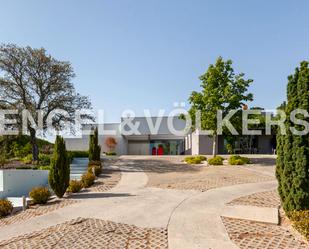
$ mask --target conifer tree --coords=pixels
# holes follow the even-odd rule
[[[288,118],[285,124],[287,133],[286,135],[277,135],[277,163],[276,174],[279,184],[278,189],[285,211],[300,210],[309,209],[309,135],[298,135],[292,134],[290,127],[300,131],[304,129],[304,126],[294,124],[289,118],[292,111],[298,109],[309,111],[309,71],[308,62],[305,61],[300,64],[300,67],[296,68],[294,75],[288,76],[287,97],[287,103],[285,107],[286,114]],[[304,117],[298,116],[298,118],[308,122],[309,119]]]
[[[53,155],[51,162],[51,166],[49,174],[49,183],[54,192],[57,196],[57,197],[62,198],[67,189],[69,185],[70,177],[70,164],[68,155],[66,149],[64,140],[61,136],[57,136],[56,138]]]
[[[101,149],[100,145],[98,145],[98,128],[95,128],[94,133],[90,135],[89,148],[89,161],[100,161],[100,157]]]

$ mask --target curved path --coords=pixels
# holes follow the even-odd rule
[[[263,183],[244,184],[212,189],[194,196],[183,203],[175,210],[172,216],[168,227],[169,241],[169,249],[182,249],[208,248],[215,249],[230,248],[228,249],[239,248],[231,242],[226,231],[221,219],[221,216],[225,216],[239,218],[243,218],[257,220],[271,221],[278,216],[278,212],[276,209],[268,208],[255,208],[248,206],[244,207],[240,206],[236,207],[227,207],[225,204],[237,198],[257,192],[265,191],[273,189],[276,187],[276,182],[261,182]]]
[[[85,193],[75,194],[73,198],[81,199],[81,202],[62,208],[50,213],[27,220],[27,221],[6,226],[0,228],[0,240],[4,240],[24,234],[36,231],[80,217],[85,218],[96,218],[116,222],[130,224],[140,227],[160,228],[167,227],[172,212],[183,200],[200,192],[194,191],[168,190],[153,188],[145,188],[148,178],[146,174],[138,169],[133,164],[132,166],[124,161],[116,164],[122,171],[122,176],[120,181],[117,186],[109,191],[101,193]]]
[[[213,189],[202,193],[198,191],[165,189],[153,188],[146,187],[148,179],[147,175],[137,167],[139,166],[133,162],[123,160],[117,162],[113,167],[121,168],[122,176],[120,181],[117,186],[109,191],[101,193],[85,193],[75,194],[74,198],[82,200],[80,202],[57,210],[51,213],[33,218],[22,223],[18,223],[6,226],[0,228],[0,240],[4,240],[24,234],[36,231],[80,217],[85,218],[94,218],[135,225],[139,227],[160,228],[168,228],[169,249],[220,248],[238,248],[230,241],[221,219],[221,215],[232,217],[240,217],[247,216],[252,219],[266,221],[273,221],[274,214],[275,209],[267,209],[249,210],[253,207],[226,207],[225,204],[239,197],[258,192],[274,189],[276,186],[276,182],[266,182],[250,184],[245,184]]]

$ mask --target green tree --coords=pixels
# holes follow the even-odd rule
[[[72,81],[75,75],[72,67],[69,62],[60,61],[47,54],[46,50],[42,48],[36,49],[29,47],[19,47],[13,44],[9,44],[0,46],[0,109],[27,110],[33,118],[36,124],[38,124],[39,116],[37,112],[39,110],[43,112],[42,122],[44,130],[39,133],[44,133],[47,129],[47,119],[49,114],[58,109],[66,111],[69,115],[62,115],[60,114],[54,115],[52,122],[55,128],[60,128],[64,122],[69,122],[74,126],[75,116],[75,111],[79,109],[89,109],[91,105],[87,97],[79,95],[75,90]],[[33,158],[37,162],[39,153],[37,137],[37,128],[28,122],[27,126],[31,139]],[[17,126],[21,129],[21,117],[19,117]]]
[[[243,72],[235,75],[231,60],[224,61],[222,57],[219,57],[214,65],[212,64],[209,66],[207,72],[200,77],[201,83],[201,92],[193,91],[189,99],[191,106],[189,113],[191,117],[194,129],[196,124],[195,115],[198,110],[200,112],[201,120],[201,128],[204,130],[213,130],[213,155],[216,156],[217,126],[217,110],[223,110],[223,117],[231,110],[235,110],[239,109],[244,105],[246,101],[252,101],[253,97],[252,93],[246,93],[249,86],[253,80],[249,79],[245,81]]]
[[[99,144],[98,143],[98,128],[96,127],[93,132],[94,133],[90,135],[89,146],[89,161],[100,161],[101,148]]]
[[[69,185],[70,177],[70,163],[67,151],[66,150],[65,143],[63,138],[59,136],[56,137],[56,138],[53,155],[51,162],[51,166],[49,174],[49,183],[51,187],[55,193],[59,198],[62,198],[67,189]]]
[[[285,123],[286,127],[286,135],[280,134],[277,135],[277,161],[276,174],[279,184],[278,189],[285,211],[300,210],[309,209],[309,135],[298,135],[292,134],[290,128],[294,128],[297,130],[301,131],[304,127],[295,124],[288,118]],[[280,106],[280,110],[285,109],[287,117],[289,117],[292,111],[298,109],[309,111],[309,69],[307,61],[303,61],[295,70],[295,74],[288,76],[287,95],[287,102]],[[297,118],[304,120],[308,122],[309,119],[302,116],[297,116]]]

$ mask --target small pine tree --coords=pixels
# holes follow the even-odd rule
[[[69,185],[70,177],[70,164],[68,155],[66,150],[65,143],[63,138],[57,135],[55,143],[53,156],[51,162],[51,166],[49,174],[49,183],[54,192],[57,196],[57,197],[62,198],[67,189]]]
[[[298,130],[303,130],[302,126],[292,123],[291,120],[287,118],[286,125],[287,135],[277,135],[277,163],[276,174],[279,184],[278,189],[285,211],[302,210],[309,209],[309,136],[308,134],[300,136],[300,135],[291,134],[290,127],[293,127]],[[292,111],[298,109],[309,110],[309,71],[308,62],[302,62],[299,68],[296,68],[294,75],[288,76],[287,97],[287,103],[285,109],[287,117],[289,117]],[[308,118],[305,119],[308,123]]]
[[[99,144],[98,146],[98,128],[95,128],[95,129],[92,135],[90,135],[89,146],[89,161],[100,161],[101,148]]]

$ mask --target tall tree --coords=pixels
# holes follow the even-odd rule
[[[53,155],[51,163],[51,167],[49,173],[49,183],[51,187],[57,196],[57,197],[62,198],[67,189],[69,185],[70,177],[70,164],[68,155],[66,150],[65,143],[63,138],[59,136],[56,137],[56,138]]]
[[[292,133],[290,129],[294,128],[299,131],[303,130],[304,127],[296,124],[287,118],[285,123],[287,135],[279,134],[277,136],[277,162],[276,175],[279,183],[278,188],[281,199],[285,211],[300,210],[309,209],[309,135],[296,135]],[[303,61],[295,70],[295,74],[288,76],[287,95],[287,102],[280,106],[280,109],[285,109],[287,117],[289,117],[292,112],[297,109],[301,109],[309,111],[309,69],[307,61]],[[308,122],[309,118],[300,115],[296,117]]]
[[[93,132],[94,133],[90,135],[89,146],[89,161],[100,161],[101,148],[99,144],[98,143],[98,128],[96,127]]]
[[[68,113],[68,117],[61,114],[56,114],[52,120],[54,127],[60,127],[63,121],[69,121],[73,124],[76,110],[86,108],[90,108],[91,105],[89,99],[76,93],[72,80],[75,75],[72,67],[69,62],[59,61],[48,54],[44,48],[36,49],[29,47],[19,47],[12,44],[0,46],[0,70],[3,74],[0,77],[0,107],[10,109],[16,109],[20,111],[25,109],[29,111],[37,124],[39,119],[36,111],[41,110],[43,113],[43,134],[47,128],[47,118],[49,114],[58,109],[62,109]],[[38,158],[38,148],[36,138],[37,134],[37,130],[29,121],[27,125],[30,133],[33,152],[33,158],[36,162]]]
[[[233,69],[231,60],[224,61],[222,57],[219,57],[214,65],[212,64],[209,66],[207,72],[200,77],[202,90],[199,92],[193,91],[189,99],[191,106],[189,113],[193,122],[194,129],[196,124],[195,115],[198,110],[201,116],[201,128],[204,130],[213,130],[213,155],[216,156],[217,126],[217,111],[222,109],[224,117],[230,110],[235,110],[239,109],[248,101],[252,101],[254,96],[246,91],[253,80],[250,79],[246,80],[243,73],[235,74]]]

